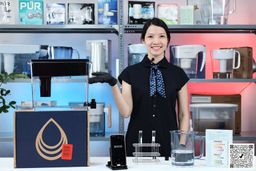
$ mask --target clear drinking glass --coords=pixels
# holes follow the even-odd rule
[[[200,158],[203,156],[204,152],[204,143],[203,138],[199,136],[196,139],[196,132],[190,131],[191,132],[186,132],[178,130],[173,130],[175,131],[170,131],[171,137],[171,146],[172,150],[171,151],[171,156],[172,164],[174,165],[183,166],[187,166],[194,165],[194,159],[196,158]],[[199,141],[200,143],[200,154],[197,156],[195,156],[195,141]]]

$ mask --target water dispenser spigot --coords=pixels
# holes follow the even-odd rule
[[[91,109],[96,109],[96,100],[95,99],[91,99],[91,102],[90,103],[86,103],[85,101],[84,106],[88,106],[89,108],[89,105]]]

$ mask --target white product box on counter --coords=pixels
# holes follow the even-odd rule
[[[232,137],[233,131],[231,130],[206,129],[206,163],[208,166],[221,167],[228,167],[229,155],[229,144],[233,142],[233,135]]]

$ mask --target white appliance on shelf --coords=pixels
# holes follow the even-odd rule
[[[225,49],[221,50],[213,50],[212,55],[213,53],[213,59],[219,60],[220,73],[221,71],[222,73],[230,71],[230,73],[232,69],[238,69],[240,66],[240,53],[238,51],[231,49]],[[229,68],[228,64],[227,66],[228,60],[231,60],[232,62],[232,68]],[[237,66],[235,62],[236,60],[236,53],[237,54],[237,58],[238,58],[237,62]]]
[[[236,50],[232,49],[217,49],[212,51],[213,67],[213,77],[222,78],[221,74],[224,75],[224,78],[231,78],[232,76],[232,71],[233,69],[237,69],[240,67],[241,61],[240,52]],[[215,76],[216,75],[218,76]]]
[[[18,54],[29,54],[38,52],[40,49],[40,45],[32,45],[14,44],[0,44],[0,52],[3,56],[4,64],[4,71],[8,73],[9,74],[13,72],[14,70],[15,55]]]
[[[206,47],[203,45],[198,45],[194,44],[196,45],[182,45],[172,46],[170,47],[171,53],[170,51],[171,58],[171,62],[176,65],[181,67],[186,73],[190,78],[205,78],[205,73],[206,53]]]
[[[131,65],[141,62],[147,53],[147,46],[146,48],[145,44],[130,44],[128,47],[128,65]]]
[[[86,51],[92,64],[92,72],[107,72],[111,73],[111,57],[110,59],[111,54],[109,49],[111,48],[111,41],[109,40],[87,40],[86,43]]]
[[[235,12],[236,8],[236,0],[211,0],[211,19],[210,24],[226,24],[228,23],[228,19],[229,15]]]

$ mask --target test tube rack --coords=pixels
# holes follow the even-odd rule
[[[133,162],[138,163],[150,163],[157,162],[161,161],[156,157],[159,157],[160,155],[159,149],[160,145],[159,143],[134,143],[133,145],[135,148],[135,152],[133,152],[133,156],[135,157],[133,160]]]

